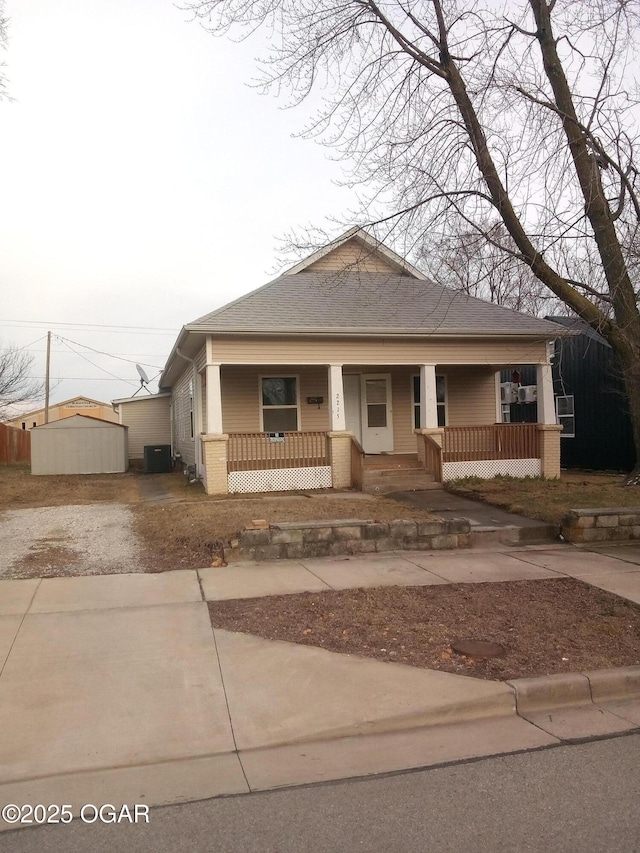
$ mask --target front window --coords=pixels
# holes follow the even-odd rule
[[[561,433],[562,438],[575,438],[575,424],[574,395],[568,395],[566,396],[558,396],[556,399],[556,411],[558,424],[562,425],[563,429]]]
[[[446,377],[443,375],[436,375],[437,420],[438,426],[443,428],[446,424]],[[414,429],[420,429],[420,376],[413,376],[413,395]]]
[[[262,426],[263,431],[271,433],[275,432],[298,431],[298,387],[297,377],[261,377],[261,404]]]

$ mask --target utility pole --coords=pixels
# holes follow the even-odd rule
[[[49,395],[50,373],[50,358],[51,336],[51,332],[48,330],[47,339],[46,362],[45,389],[45,424],[49,423]]]

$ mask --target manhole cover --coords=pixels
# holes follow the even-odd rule
[[[495,642],[471,639],[463,639],[454,641],[450,646],[455,653],[476,659],[487,659],[503,655],[505,650],[501,645]]]

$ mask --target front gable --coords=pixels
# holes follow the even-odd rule
[[[313,253],[284,272],[284,276],[295,275],[301,272],[348,272],[381,273],[405,276],[423,280],[425,276],[405,259],[390,249],[359,227],[353,227],[330,243]]]

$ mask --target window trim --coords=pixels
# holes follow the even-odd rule
[[[416,407],[420,404],[415,400],[414,385],[414,379],[420,379],[420,373],[412,374],[410,378],[411,408],[410,414],[411,418],[411,425],[412,431],[420,428],[415,426],[415,413]],[[437,403],[437,407],[443,407],[444,411],[444,418],[445,422],[443,426],[447,426],[449,421],[448,406],[448,378],[446,374],[440,373],[436,373],[436,383],[439,376],[444,380],[444,403]]]
[[[562,425],[563,429],[560,434],[561,438],[576,438],[575,423],[575,394],[565,394],[556,396],[555,400],[556,424]],[[571,399],[572,403],[572,409],[571,413],[560,415],[558,403],[560,399],[567,400]],[[573,421],[573,432],[565,432],[563,419],[571,418]]]
[[[264,428],[264,409],[296,409],[297,432],[301,432],[301,409],[300,402],[301,398],[300,389],[300,378],[298,374],[281,374],[267,373],[258,375],[258,397],[260,430],[262,432],[267,432]],[[263,406],[262,383],[263,379],[294,379],[296,383],[296,405],[268,406]]]

